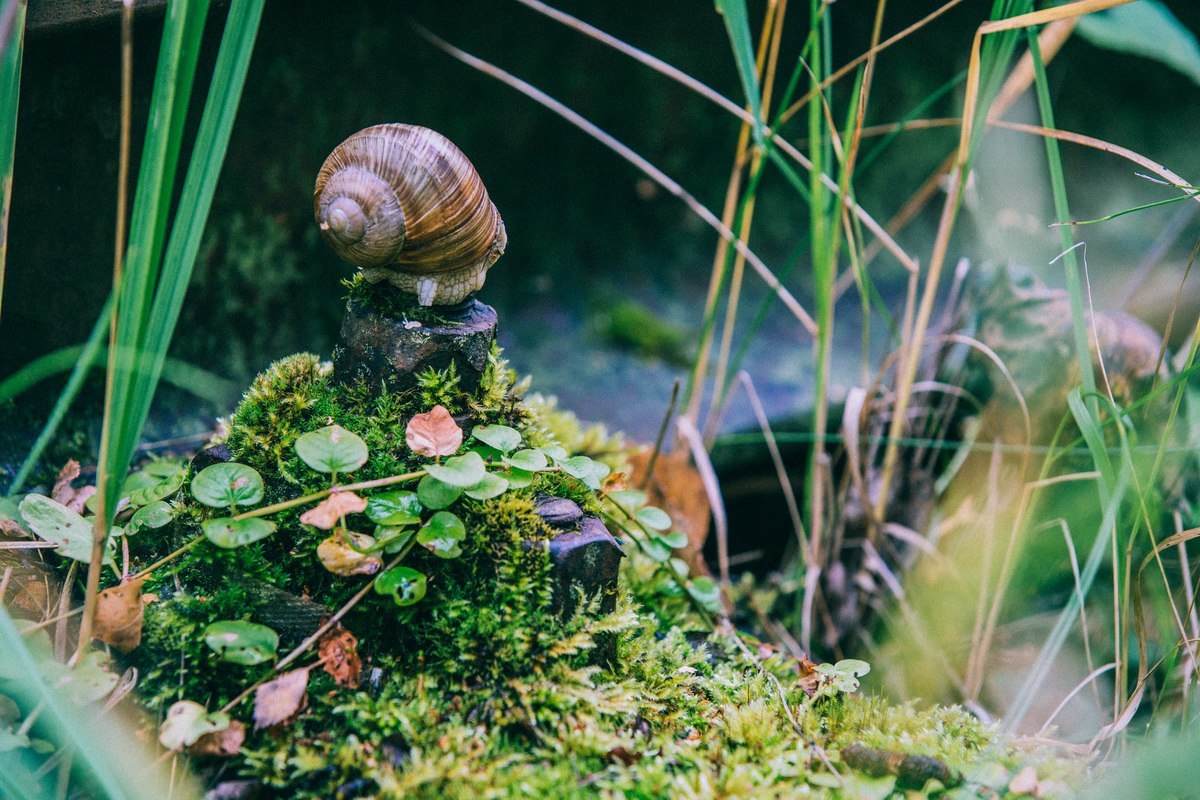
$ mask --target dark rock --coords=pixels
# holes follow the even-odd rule
[[[251,779],[223,781],[205,793],[204,800],[251,800],[265,796],[264,786],[260,781]]]
[[[201,450],[192,457],[191,464],[193,472],[198,472],[209,466],[218,463],[224,463],[232,461],[232,455],[228,448],[225,444],[216,444]]]
[[[624,554],[618,543],[600,520],[594,517],[582,517],[579,530],[562,533],[550,540],[549,551],[553,584],[552,605],[556,613],[565,619],[574,613],[581,598],[589,599],[600,595],[598,613],[607,614],[615,609],[617,597],[619,565]],[[616,640],[614,634],[596,636],[595,660],[600,663],[613,664],[616,658]]]
[[[583,517],[583,512],[577,503],[568,499],[539,494],[535,500],[535,511],[551,528],[570,530],[576,529]]]
[[[340,344],[334,355],[334,378],[345,385],[361,380],[377,390],[385,387],[390,391],[400,391],[415,387],[417,374],[430,369],[444,370],[454,363],[462,391],[472,392],[479,386],[496,335],[497,315],[491,307],[471,298],[456,306],[436,309],[442,320],[434,322],[420,322],[392,317],[352,300],[348,303],[341,331]]]

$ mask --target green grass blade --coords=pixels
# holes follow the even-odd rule
[[[119,728],[117,719],[95,717],[96,707],[75,708],[61,690],[50,685],[43,674],[43,665],[31,651],[6,610],[0,605],[0,657],[10,672],[22,674],[23,680],[3,682],[4,690],[27,709],[42,708],[39,724],[49,731],[58,746],[72,748],[76,768],[98,792],[98,796],[115,800],[128,798],[149,800],[167,797],[170,791],[160,771],[137,746],[133,733]],[[174,797],[189,797],[191,792],[176,790]],[[0,761],[5,772],[8,765]]]
[[[74,358],[74,365],[66,385],[57,399],[49,417],[15,476],[8,490],[9,495],[19,492],[43,453],[57,432],[58,428],[81,388],[90,366],[94,364],[102,350],[104,338],[108,330],[113,299],[111,294],[87,339]],[[23,391],[22,385],[30,376],[27,371],[31,368],[34,376],[43,371],[34,362],[0,383],[0,402],[4,402]]]
[[[11,15],[11,29],[7,42],[0,42],[2,53],[0,57],[0,310],[3,302],[5,269],[7,250],[7,236],[14,165],[15,143],[19,101],[19,88],[23,52],[26,6],[24,1],[10,0],[0,14],[0,20]]]
[[[745,0],[716,0],[715,7],[722,17],[730,40],[739,77],[750,113],[756,121],[752,129],[755,142],[761,145],[764,137],[761,122],[761,88],[759,82],[753,45]]]
[[[121,485],[120,477],[127,471],[145,417],[136,420],[129,412],[140,399],[135,395],[137,367],[147,343],[143,335],[158,271],[157,247],[164,237],[164,227],[177,165],[178,150],[204,21],[208,0],[179,0],[168,5],[148,126],[133,208],[129,242],[117,303],[116,352],[111,354],[110,390],[105,415],[110,427],[101,469],[102,489],[110,524]],[[166,349],[167,342],[152,342],[151,347]],[[182,62],[191,57],[191,65]]]

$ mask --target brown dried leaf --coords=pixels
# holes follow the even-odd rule
[[[5,516],[0,516],[0,535],[17,538],[30,538],[31,534],[23,529],[15,520]]]
[[[306,706],[307,698],[306,692],[310,668],[306,667],[281,674],[278,678],[260,686],[256,689],[253,714],[256,730],[279,725],[290,721]]]
[[[801,657],[798,661],[800,679],[798,683],[800,687],[806,694],[810,696],[814,695],[821,683],[821,676],[817,669],[817,664],[806,657]]]
[[[65,504],[67,508],[79,514],[83,514],[88,500],[97,493],[97,488],[93,485],[88,485],[76,491],[70,501]]]
[[[246,727],[239,721],[233,719],[227,729],[203,735],[193,744],[187,748],[187,752],[192,755],[199,756],[231,757],[238,754],[246,736]]]
[[[329,571],[340,576],[372,575],[382,567],[382,561],[376,556],[362,553],[350,546],[342,535],[336,534],[319,543],[317,550],[317,555],[323,566]],[[351,537],[358,548],[365,549],[375,543],[374,539],[364,534],[346,532],[346,536]]]
[[[406,429],[406,440],[409,447],[415,452],[428,457],[437,457],[454,455],[463,442],[463,432],[445,407],[437,404],[432,410],[414,416],[409,422]]]
[[[99,594],[94,621],[94,637],[112,646],[122,652],[128,652],[139,646],[142,632],[143,614],[142,586],[145,579],[138,579],[102,590]]]
[[[350,514],[362,512],[366,507],[367,501],[353,492],[347,491],[339,491],[333,493],[313,508],[301,515],[300,523],[311,525],[322,530],[330,530],[335,527],[343,516]]]
[[[631,488],[642,489],[644,483],[648,504],[659,507],[668,513],[678,529],[687,536],[688,544],[676,553],[688,564],[691,575],[709,575],[702,553],[710,523],[710,507],[701,476],[693,465],[687,452],[683,450],[669,453],[660,453],[654,463],[651,479],[647,484],[645,478],[651,449],[645,448],[629,456],[631,474],[628,483]]]
[[[75,495],[75,491],[70,484],[81,474],[80,464],[71,458],[59,472],[51,493],[51,499],[65,506],[69,504]]]
[[[322,667],[335,681],[340,687],[357,688],[360,684],[360,678],[362,663],[357,653],[357,640],[351,632],[338,625],[326,633],[318,642],[318,651]]]

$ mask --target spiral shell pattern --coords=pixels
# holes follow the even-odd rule
[[[371,281],[387,280],[403,290],[417,294],[421,305],[455,304],[483,285],[487,269],[502,255],[507,241],[503,223],[479,176],[464,154],[442,134],[419,126],[386,123],[361,130],[337,146],[319,170],[314,193],[314,213],[323,237],[341,258],[363,269],[364,275]]]

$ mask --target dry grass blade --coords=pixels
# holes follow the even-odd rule
[[[417,25],[418,32],[428,41],[451,56],[517,90],[556,113],[627,160],[664,189],[684,202],[692,212],[712,228],[746,258],[765,283],[811,336],[816,334],[816,323],[794,296],[781,284],[769,267],[740,239],[707,208],[677,182],[627,146],[573,110],[531,85],[494,65],[457,48]]]
[[[692,419],[686,415],[680,415],[676,424],[680,437],[688,443],[693,459],[702,479],[712,512],[718,551],[718,567],[720,579],[725,586],[730,585],[730,572],[728,538],[728,520],[717,477],[700,433]]]

